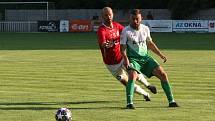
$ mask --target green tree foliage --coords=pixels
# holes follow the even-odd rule
[[[171,15],[172,19],[187,19],[189,16],[197,11],[199,7],[198,4],[198,0],[170,0],[169,4],[169,8],[171,12]]]
[[[170,0],[168,4],[168,7],[171,12],[171,15],[172,19],[186,19],[191,15],[196,12],[202,9],[206,9],[215,7],[215,1],[213,0]]]
[[[134,8],[147,9],[168,9],[171,11],[171,15],[172,19],[185,19],[189,18],[190,15],[196,12],[201,9],[215,8],[215,0],[12,0],[9,2],[36,2],[40,1],[49,2],[53,2],[49,4],[51,10],[52,8],[59,9],[100,9],[106,6],[110,6],[114,9],[124,9],[126,10]],[[28,5],[17,5],[14,7],[21,8],[28,8]],[[41,4],[41,6],[31,7],[29,8],[34,9],[40,9],[45,4]],[[0,12],[5,10],[2,9],[5,8],[5,4],[3,8],[0,5],[1,9]],[[0,2],[8,2],[8,0],[3,0]],[[11,5],[7,7],[13,7],[13,5]]]
[[[169,0],[156,0],[156,2],[154,2],[151,0],[48,0],[56,3],[56,8],[63,9],[67,8],[74,9],[90,9],[88,8],[100,9],[106,6],[109,6],[115,9],[124,9],[141,8],[147,9],[150,8],[155,8],[153,9],[160,8],[167,8],[167,4]]]

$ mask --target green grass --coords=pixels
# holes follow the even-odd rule
[[[152,83],[157,86],[159,93],[155,95],[151,94],[152,102],[144,102],[141,96],[135,94],[134,102],[137,110],[125,110],[125,91],[122,85],[114,79],[104,66],[97,43],[95,33],[87,33],[83,34],[77,33],[0,33],[0,121],[54,121],[54,115],[57,109],[61,107],[67,107],[71,109],[75,121],[210,121],[214,120],[215,108],[215,56],[215,34],[193,34],[157,33],[152,35],[155,39],[157,44],[168,57],[168,62],[164,64],[156,57],[159,62],[163,65],[168,74],[174,93],[175,98],[181,107],[173,109],[167,107],[167,101],[159,82],[155,77],[148,80]]]

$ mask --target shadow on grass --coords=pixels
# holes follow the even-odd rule
[[[0,110],[56,110],[60,108],[48,107],[3,107],[5,108],[0,108]],[[124,109],[126,108],[118,107],[88,107],[86,108],[70,108],[68,109],[75,110],[92,110],[107,109]]]
[[[81,101],[77,102],[34,102],[18,103],[0,103],[0,106],[4,106],[5,107],[0,107],[0,110],[55,110],[59,108],[53,108],[60,105],[71,105],[75,107],[70,109],[75,110],[83,110],[100,109],[120,109],[123,107],[115,107],[103,106],[101,107],[97,106],[93,107],[93,104],[104,104],[116,102],[121,102],[119,101]],[[79,107],[77,108],[76,106],[81,104],[89,104],[90,107]],[[44,107],[46,106],[54,106],[52,107]]]
[[[67,105],[71,105],[70,109],[73,110],[90,110],[109,109],[122,110],[126,109],[125,107],[117,106],[113,106],[112,103],[122,103],[125,101],[81,101],[77,102],[35,102],[17,103],[0,103],[0,106],[4,106],[5,107],[0,107],[0,110],[56,110],[60,107],[56,108],[56,107],[60,105]],[[139,109],[143,108],[146,109],[151,108],[149,109],[156,108],[168,108],[164,106],[164,107],[157,106],[149,107],[142,107],[138,106],[137,109],[139,108]],[[89,104],[89,107],[83,106],[77,106],[81,104]],[[94,106],[93,104],[102,104],[102,106]],[[110,106],[103,106],[105,104],[110,104]],[[69,106],[65,106],[67,107]],[[49,107],[46,107],[47,106]],[[51,106],[53,107],[50,107]]]
[[[108,103],[115,102],[117,101],[81,101],[77,102],[33,102],[19,103],[0,103],[0,105],[12,106],[15,105],[62,105],[77,104],[91,104],[96,103],[94,104],[98,103],[96,104],[100,103],[104,103],[102,104]]]

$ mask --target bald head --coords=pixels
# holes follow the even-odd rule
[[[105,7],[102,9],[102,13],[111,12],[112,12],[112,9],[109,7]]]
[[[113,19],[113,12],[111,8],[109,7],[104,7],[102,10],[102,16],[104,24],[111,24]]]

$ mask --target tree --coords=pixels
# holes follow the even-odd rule
[[[170,0],[168,4],[168,7],[171,12],[171,15],[172,19],[185,19],[189,18],[189,16],[197,12],[202,9],[206,9],[215,7],[215,1],[213,0]]]

